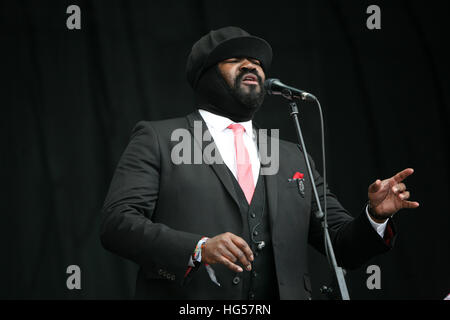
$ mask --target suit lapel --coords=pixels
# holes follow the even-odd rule
[[[266,180],[266,183],[268,207],[271,225],[273,229],[273,227],[276,220],[276,218],[278,211],[278,189],[277,176],[275,175],[267,175],[265,176]]]
[[[260,176],[260,178],[264,177],[266,185],[266,192],[268,205],[268,209],[270,218],[270,223],[273,229],[276,218],[278,211],[278,184],[277,179],[278,175],[276,174],[274,175],[268,175]],[[270,154],[272,155],[271,144],[267,142],[272,138],[255,126],[254,130],[256,135],[259,155],[261,162],[261,168],[267,167],[266,161],[262,158]],[[263,143],[268,154],[261,154],[260,151],[262,145]]]
[[[216,152],[216,158],[221,160],[220,163],[216,163],[210,156],[208,152],[203,155],[206,161],[215,173],[229,194],[239,207],[239,203],[237,195],[234,188],[232,178],[218,150],[212,137],[211,138],[211,142],[204,142],[203,137],[208,128],[205,122],[197,110],[187,116],[189,125],[189,129],[198,147],[202,150],[202,155],[206,143],[207,145],[213,144]],[[194,121],[201,121],[201,136],[199,133],[195,134],[195,130]]]

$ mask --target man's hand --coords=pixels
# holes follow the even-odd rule
[[[374,220],[378,222],[382,222],[391,216],[399,210],[403,208],[417,208],[420,203],[406,200],[410,198],[410,192],[406,190],[406,185],[402,181],[413,173],[414,169],[408,168],[398,173],[394,176],[388,179],[382,181],[378,179],[368,187],[368,195],[371,211],[376,218]]]
[[[244,265],[249,272],[251,269],[251,265],[250,261],[253,261],[254,257],[252,252],[245,240],[229,232],[221,234],[207,240],[204,247],[202,249],[201,258],[203,263],[212,264],[219,263],[223,264],[233,271],[237,272],[241,272],[244,270],[239,266],[234,263],[238,260]]]

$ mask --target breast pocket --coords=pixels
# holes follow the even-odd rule
[[[304,179],[300,184],[298,180],[289,179],[283,182],[283,188],[279,190],[280,194],[279,203],[289,212],[295,215],[304,216],[308,216],[310,212],[310,200],[311,202],[310,188],[306,190],[306,183]],[[308,222],[308,220],[303,222]]]

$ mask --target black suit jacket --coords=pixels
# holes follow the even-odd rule
[[[186,117],[160,121],[140,122],[135,127],[130,141],[118,164],[103,208],[104,218],[101,231],[101,241],[105,248],[140,265],[136,288],[136,298],[163,299],[237,299],[241,297],[242,283],[235,285],[232,281],[236,274],[221,264],[213,266],[222,287],[217,286],[209,278],[203,266],[194,273],[188,282],[184,281],[188,260],[201,236],[213,237],[226,231],[243,237],[245,232],[231,176],[225,164],[174,164],[171,159],[172,148],[180,142],[171,140],[171,134],[177,129],[187,129],[191,134],[189,139],[192,149],[204,147],[204,142],[194,137],[194,120],[201,121],[204,132],[208,128],[196,110]],[[313,213],[315,208],[304,156],[296,144],[279,140],[279,170],[277,174],[266,176],[267,198],[280,299],[308,299],[311,291],[307,267],[307,243],[324,253],[322,230]],[[347,268],[358,267],[373,256],[386,251],[390,248],[371,226],[364,212],[355,218],[350,216],[333,194],[327,191],[328,224],[338,263]],[[305,196],[301,197],[296,184],[288,181],[296,172],[305,173]],[[313,167],[314,180],[321,199],[323,198],[323,179]]]

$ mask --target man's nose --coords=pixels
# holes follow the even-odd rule
[[[254,63],[251,61],[247,59],[244,59],[241,64],[240,67],[241,70],[246,69],[252,70],[256,69],[257,65],[258,64]]]

